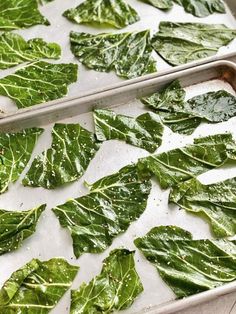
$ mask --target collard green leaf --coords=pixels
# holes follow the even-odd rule
[[[36,38],[26,41],[20,35],[7,32],[0,35],[0,69],[6,69],[17,65],[25,62],[29,62],[45,58],[46,59],[59,59],[61,54],[61,50],[60,46],[55,43],[47,43],[40,38]]]
[[[134,118],[128,116],[117,114],[110,110],[98,109],[94,111],[93,117],[94,115],[96,137],[100,141],[104,141],[112,139],[118,139],[123,140],[130,144],[143,148],[150,152],[154,152],[162,143],[163,128],[158,117],[154,114],[150,113],[146,113]]]
[[[208,220],[214,234],[218,237],[232,236],[236,234],[236,177],[225,181],[209,185],[204,185],[195,179],[190,180],[179,185],[173,188],[170,195],[169,201],[174,203],[186,210]]]
[[[38,9],[38,0],[1,0],[0,5],[0,31],[9,31],[22,28],[27,28],[39,24],[50,25],[49,21],[45,17],[41,15],[40,11]]]
[[[64,204],[52,209],[59,219],[61,226],[69,229],[73,240],[74,253],[77,258],[84,253],[98,253],[104,251],[112,242],[115,237],[127,230],[129,226],[133,221],[137,220],[144,211],[147,203],[147,199],[151,189],[151,185],[150,181],[144,181],[139,179],[135,164],[123,168],[118,172],[112,175],[107,176],[101,179],[89,186],[90,192],[89,194],[76,199],[72,199]]]
[[[161,277],[179,298],[184,297],[218,287],[235,280],[236,278],[236,245],[235,241],[221,240],[193,240],[191,234],[187,231],[175,226],[160,226],[153,229],[143,237],[139,238],[134,241],[135,245],[140,249],[149,262],[155,265]]]
[[[137,272],[136,272],[134,260],[134,252],[123,249],[117,249],[112,251],[108,257],[103,262],[103,267],[100,274],[87,284],[83,283],[79,290],[72,290],[71,299],[71,305],[70,314],[111,313],[116,310],[123,310],[129,308],[139,294],[143,291],[143,287]]]
[[[1,133],[0,136],[0,194],[5,192],[8,188],[9,184],[16,181],[26,166],[30,158],[36,142],[39,136],[43,131],[43,129],[35,128],[28,129],[15,133]]]
[[[211,14],[216,13],[226,13],[225,7],[223,2],[221,1],[223,0],[174,0],[176,3],[182,6],[186,12],[190,13],[195,16],[200,17],[205,17]]]
[[[0,95],[6,96],[12,99],[16,104],[18,108],[23,108],[61,98],[67,94],[68,90],[68,85],[77,81],[77,72],[78,66],[75,64],[52,64],[41,61],[37,61],[18,70],[15,73],[0,79]]]
[[[40,186],[49,189],[53,189],[69,182],[72,182],[78,179],[83,175],[91,160],[99,149],[100,145],[95,138],[94,134],[81,127],[79,124],[56,124],[52,130],[52,143],[51,148],[45,151],[34,159],[30,169],[21,183],[26,186],[38,187]]]
[[[70,37],[72,51],[82,64],[83,64],[89,68],[97,71],[106,72],[115,71],[117,75],[126,78],[132,78],[155,72],[156,70],[155,62],[151,55],[152,51],[150,36],[150,30],[145,30],[147,31],[110,34],[103,33],[95,35],[84,33],[71,32]]]
[[[146,3],[148,3],[159,9],[164,10],[168,10],[172,8],[173,6],[173,0],[140,0]]]
[[[78,271],[78,267],[70,265],[67,261],[61,258],[55,258],[43,262],[37,259],[34,259],[12,274],[10,278],[4,284],[0,291],[0,312],[6,314],[13,314],[17,313],[26,314],[47,314],[55,307],[61,298],[70,287]]]
[[[180,182],[186,181],[212,169],[219,167],[224,164],[230,159],[235,160],[236,155],[235,152],[236,144],[233,140],[231,134],[218,134],[216,135],[200,138],[194,140],[194,144],[188,145],[184,147],[171,150],[157,155],[153,155],[139,159],[138,163],[138,167],[141,177],[148,177],[152,174],[155,175],[162,188],[166,189],[179,183]]]
[[[31,236],[35,231],[37,222],[41,214],[45,210],[46,205],[42,205],[32,209],[28,211],[8,211],[0,209],[0,255],[17,249],[21,246],[23,241],[27,238]]]
[[[70,20],[79,24],[82,23],[94,23],[107,24],[113,26],[117,28],[122,28],[128,25],[136,22],[140,19],[136,11],[129,5],[125,1],[121,0],[86,0],[77,7],[66,11],[62,14]]]
[[[236,30],[230,29],[224,25],[220,24],[187,23],[161,22],[159,26],[159,32],[155,34],[152,40],[152,45],[155,51],[168,63],[175,66],[198,60],[215,55],[218,51],[218,49],[229,44],[236,36]]]

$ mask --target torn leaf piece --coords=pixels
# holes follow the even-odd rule
[[[84,283],[81,286],[79,290],[72,290],[71,297],[71,305],[70,314],[101,313],[112,313],[116,310],[123,310],[129,308],[137,297],[143,290],[143,286],[138,275],[135,268],[134,255],[134,251],[130,251],[125,249],[115,249],[110,254],[103,262],[103,267],[100,274],[92,279],[88,284]]]
[[[7,32],[0,35],[0,69],[6,69],[17,65],[26,62],[30,62],[35,60],[44,59],[59,59],[61,54],[61,49],[59,45],[55,43],[46,43],[43,39],[39,38],[35,38],[25,42],[24,38],[17,34]]]
[[[164,10],[168,10],[172,8],[173,6],[173,0],[140,0],[146,3],[150,4],[159,9]]]
[[[52,64],[41,61],[37,61],[18,70],[15,73],[0,79],[0,95],[2,95],[11,98],[16,104],[19,109],[61,98],[67,94],[69,85],[77,81],[77,72],[78,66],[75,64]]]
[[[75,56],[78,57],[79,61],[86,66],[91,69],[102,72],[106,72],[115,71],[117,75],[129,79],[155,72],[156,70],[155,62],[151,55],[152,49],[150,39],[150,30],[145,30],[147,31],[110,34],[103,33],[95,35],[84,33],[70,32],[71,49]]]
[[[114,238],[121,233],[125,232],[131,223],[137,220],[145,210],[147,203],[147,199],[151,189],[151,184],[150,180],[146,181],[139,179],[136,167],[135,165],[130,165],[123,168],[117,173],[107,176],[88,186],[90,190],[89,194],[76,199],[72,199],[62,205],[55,207],[53,211],[59,219],[61,226],[69,229],[73,240],[74,255],[78,258],[84,253],[96,253],[103,252],[107,247],[111,245]]]
[[[140,19],[136,11],[129,5],[125,1],[121,0],[87,0],[82,2],[78,7],[65,11],[63,15],[72,21],[79,24],[82,23],[92,23],[107,24],[113,26],[117,28],[123,28],[128,25],[136,22]]]
[[[32,235],[35,231],[38,220],[41,214],[45,210],[46,205],[42,205],[32,209],[28,211],[8,211],[0,209],[0,255],[9,252],[13,251],[21,247],[24,240]]]
[[[216,135],[195,139],[194,138],[194,143],[181,148],[174,149],[163,153],[142,158],[138,162],[139,175],[142,177],[150,177],[151,174],[155,175],[162,188],[166,189],[181,182],[186,181],[212,169],[219,167],[226,163],[230,159],[235,160],[236,156],[236,144],[233,139],[231,134],[218,134]]]
[[[236,36],[236,30],[229,28],[222,24],[185,23],[161,22],[159,25],[159,32],[155,34],[152,40],[152,45],[155,51],[167,62],[172,65],[182,65],[190,62],[195,61],[215,55],[221,47],[229,44]]]
[[[15,133],[0,133],[0,194],[5,192],[8,188],[9,184],[18,180],[19,177],[29,161],[33,150],[37,141],[38,137],[43,133],[43,129],[37,128],[28,129]]]
[[[83,128],[78,124],[55,124],[52,130],[52,147],[36,157],[33,162],[30,169],[26,175],[22,182],[24,186],[41,187],[52,189],[59,187],[66,183],[72,182],[80,178],[86,170],[92,158],[94,157],[100,146],[96,139],[94,134]]]
[[[209,185],[201,184],[198,180],[194,179],[188,181],[174,187],[170,193],[169,202],[174,203],[187,211],[202,217],[206,218],[210,225],[215,236],[219,238],[222,237],[231,236],[236,234],[236,178],[232,178],[221,182]]]
[[[38,0],[1,0],[0,5],[0,31],[9,31],[22,28],[28,28],[34,25],[41,24],[50,25],[49,21],[45,17],[41,15],[40,11],[38,9]]]
[[[0,291],[0,311],[5,314],[22,313],[34,313],[47,314],[55,307],[65,293],[70,287],[78,271],[79,267],[70,265],[65,259],[59,258],[52,258],[51,260],[45,261],[41,261],[37,259],[32,260],[21,268],[14,272],[8,280],[4,284]]]
[[[184,297],[212,289],[233,281],[236,279],[236,241],[222,240],[193,240],[191,233],[176,226],[162,226],[151,229],[144,237],[135,239],[134,244],[141,250],[144,255],[157,269],[161,277],[170,288],[171,288],[178,298]]]
[[[154,152],[162,143],[163,127],[160,122],[159,118],[155,114],[149,113],[145,113],[135,118],[123,115],[117,114],[110,110],[98,109],[94,111],[93,117],[94,115],[96,137],[100,141],[104,141],[112,139],[118,139],[123,140],[132,145],[143,148],[150,152]]]

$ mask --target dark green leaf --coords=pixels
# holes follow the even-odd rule
[[[94,134],[81,127],[79,124],[55,124],[55,125],[52,131],[52,144],[51,148],[45,151],[40,155],[37,156],[34,160],[29,171],[23,180],[23,185],[28,186],[38,187],[40,186],[49,189],[53,189],[69,182],[72,182],[78,179],[83,175],[91,160],[101,145],[96,140]]]
[[[149,262],[154,264],[163,280],[169,285],[177,297],[184,297],[218,287],[235,280],[236,278],[236,246],[235,241],[221,240],[192,240],[192,235],[188,232],[176,226],[161,226],[152,229],[147,235],[134,241],[135,245],[140,249]]]
[[[42,205],[32,209],[28,211],[8,211],[0,209],[0,255],[17,249],[22,246],[22,242],[27,238],[31,236],[35,231],[37,222],[41,214],[45,210],[46,205]]]
[[[59,59],[61,54],[61,50],[60,46],[55,43],[47,43],[40,38],[36,38],[26,41],[20,35],[7,32],[8,33],[3,33],[0,37],[0,69],[6,69],[15,66],[24,62],[27,62],[45,58],[48,59]]]
[[[5,283],[0,292],[0,312],[6,314],[14,314],[18,313],[23,314],[45,314],[50,312],[57,304],[61,298],[70,287],[78,271],[78,267],[70,265],[67,261],[61,258],[54,258],[50,260],[42,262],[38,259],[34,259],[12,274],[10,278]]]
[[[236,144],[233,140],[231,134],[218,134],[211,136],[205,137],[194,140],[194,144],[168,151],[157,155],[153,155],[139,159],[138,166],[141,177],[149,177],[151,173],[155,175],[162,188],[166,189],[179,183],[190,179],[210,170],[221,166],[226,163],[230,159],[236,159]]]
[[[159,26],[159,32],[155,34],[152,40],[152,45],[155,51],[167,62],[172,65],[180,65],[215,55],[218,51],[218,49],[229,44],[236,36],[236,30],[230,29],[224,25],[218,24],[188,23],[161,22]]]
[[[150,30],[145,30],[147,31],[136,32],[109,34],[102,33],[102,34],[93,35],[86,33],[81,33],[71,32],[70,36],[72,53],[78,58],[80,62],[89,68],[97,71],[106,72],[115,71],[117,75],[126,78],[134,78],[146,74],[155,72],[156,70],[155,62],[151,56],[152,50],[150,39]]]
[[[164,10],[168,10],[172,8],[173,6],[173,0],[140,0],[146,3],[148,3],[159,9]]]
[[[194,16],[201,17],[205,17],[211,14],[216,13],[226,13],[225,7],[223,2],[221,1],[223,0],[174,0],[175,2],[184,7],[185,11],[194,15]]]
[[[31,156],[32,152],[34,148],[39,135],[43,132],[43,129],[35,128],[30,128],[32,129],[27,129],[21,132],[15,133],[1,133],[0,136],[0,194],[5,192],[8,188],[9,184],[16,181],[26,166]]]
[[[31,26],[39,24],[50,25],[49,21],[44,17],[41,14],[38,9],[38,0],[1,0],[0,5],[0,31],[8,31],[16,29],[25,28],[31,27]]]
[[[96,136],[99,141],[104,141],[112,139],[118,139],[123,140],[130,144],[143,148],[150,152],[154,152],[162,143],[163,128],[158,117],[154,114],[150,113],[146,113],[134,118],[127,116],[116,114],[112,111],[103,109],[99,109],[94,111],[94,116]]]
[[[70,20],[79,24],[82,23],[94,23],[107,24],[113,26],[117,28],[122,28],[128,25],[136,22],[140,19],[136,11],[123,0],[86,0],[77,7],[66,11],[62,14]]]
[[[123,310],[130,307],[137,296],[143,291],[143,287],[137,272],[136,271],[134,261],[134,253],[125,249],[117,249],[112,251],[108,257],[103,262],[103,267],[100,274],[87,284],[83,283],[78,291],[72,289],[71,300],[71,307],[70,314],[74,314],[107,313],[105,314],[112,313],[116,310]]]
[[[205,218],[208,220],[214,234],[218,237],[232,236],[236,234],[236,177],[219,183],[208,185],[204,185],[194,179],[183,183],[173,188],[171,192],[169,201],[175,203],[182,208],[201,217]]]
[[[135,165],[131,165],[123,168],[118,172],[101,179],[89,186],[90,192],[89,194],[76,199],[72,199],[64,204],[52,209],[59,219],[62,227],[68,228],[73,239],[73,243],[74,253],[77,258],[85,252],[98,253],[104,251],[112,242],[115,237],[127,230],[129,226],[133,221],[137,220],[144,211],[147,203],[147,199],[151,189],[151,185],[150,181],[141,181],[138,177],[137,169]]]
[[[16,71],[15,73],[0,79],[0,95],[6,96],[12,99],[16,104],[18,108],[23,108],[57,99],[61,98],[67,94],[68,90],[68,85],[77,81],[77,72],[78,66],[75,64],[52,64],[41,61],[38,61],[24,67]]]

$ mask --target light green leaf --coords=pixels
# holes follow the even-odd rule
[[[22,246],[23,241],[34,233],[36,228],[36,225],[41,214],[45,210],[46,205],[42,205],[32,209],[28,211],[8,211],[0,209],[0,255],[17,249]]]
[[[211,14],[216,13],[226,13],[225,7],[223,2],[221,1],[223,0],[174,0],[176,3],[182,6],[186,12],[190,13],[195,16],[200,17],[206,17]]]
[[[168,10],[172,8],[173,6],[173,0],[140,0],[146,3],[150,4],[159,9],[164,10]]]
[[[13,314],[17,313],[24,314],[45,314],[50,312],[57,304],[61,298],[70,287],[77,273],[79,268],[71,265],[65,260],[61,258],[55,258],[43,262],[37,259],[34,259],[12,274],[10,278],[5,283],[0,291],[0,312],[6,314]]]
[[[232,138],[232,134],[218,134],[216,135],[195,139],[194,140],[194,144],[188,145],[184,147],[171,150],[157,155],[153,155],[139,159],[138,163],[139,175],[142,177],[150,177],[151,173],[155,175],[162,188],[166,189],[179,183],[180,182],[186,181],[210,170],[221,166],[231,159],[235,160],[236,156],[236,144]]]
[[[71,299],[71,305],[70,314],[78,314],[103,313],[105,314],[112,313],[116,310],[123,310],[129,308],[139,294],[143,291],[143,287],[137,272],[136,272],[134,260],[134,252],[123,249],[117,249],[112,251],[108,257],[103,262],[103,267],[101,273],[90,281],[88,284],[83,283],[79,290],[72,290]]]
[[[143,238],[137,238],[134,242],[137,247],[141,250],[144,255],[157,269],[161,277],[166,283],[171,288],[178,298],[184,297],[211,289],[215,288],[236,280],[236,245],[235,241],[221,240],[193,240],[191,233],[176,226],[160,226],[152,229]]]
[[[163,128],[158,117],[154,114],[150,113],[146,113],[134,118],[127,116],[116,114],[110,110],[100,109],[95,110],[93,115],[94,117],[96,136],[99,141],[104,141],[112,139],[118,139],[123,140],[130,144],[143,148],[150,152],[154,152],[162,143]]]
[[[236,234],[236,177],[225,181],[209,185],[204,185],[195,179],[190,180],[179,185],[173,188],[170,194],[169,202],[173,202],[182,208],[201,217],[206,218],[210,225],[215,236],[220,237],[231,236]]]
[[[75,64],[52,64],[41,61],[37,61],[18,70],[15,73],[0,79],[0,95],[6,96],[12,99],[16,104],[18,108],[23,108],[61,98],[67,94],[68,90],[68,85],[77,81],[77,72],[78,66]]]
[[[52,209],[59,219],[61,226],[69,229],[73,240],[74,253],[77,258],[84,253],[97,253],[102,252],[110,245],[116,236],[126,231],[131,223],[139,218],[146,208],[147,199],[151,189],[151,185],[150,181],[145,181],[138,178],[137,170],[135,165],[130,165],[123,168],[118,172],[112,175],[107,176],[88,186],[90,190],[89,194],[76,199],[72,199],[64,204]]]
[[[18,180],[19,177],[29,161],[31,155],[36,143],[39,136],[43,131],[43,129],[35,128],[30,128],[17,133],[1,133],[0,136],[0,194],[5,192],[8,188],[9,184]]]
[[[69,182],[72,182],[80,178],[86,170],[91,160],[95,155],[100,146],[100,145],[96,140],[94,134],[81,127],[79,124],[56,124],[52,130],[52,143],[51,148],[38,155],[34,160],[29,171],[26,175],[22,182],[25,186],[39,187],[40,186],[49,189],[53,189]]]
[[[72,21],[79,24],[82,23],[92,23],[107,24],[113,26],[117,28],[122,28],[128,25],[136,22],[140,19],[136,11],[123,0],[86,0],[77,7],[72,9],[65,11],[63,15]]]
[[[224,25],[220,24],[187,23],[161,22],[159,26],[159,32],[155,34],[152,40],[152,45],[155,51],[168,63],[175,66],[198,60],[215,55],[218,51],[218,49],[229,44],[236,36],[236,30],[230,29]]]
[[[47,43],[40,38],[35,38],[25,42],[24,38],[17,34],[7,32],[0,35],[0,69],[6,69],[17,65],[25,62],[29,62],[45,58],[46,59],[59,59],[61,54],[61,50],[60,46],[55,43]]]
[[[26,28],[39,24],[50,25],[49,21],[45,17],[41,15],[40,11],[38,9],[38,0],[1,0],[0,5],[0,31],[10,31],[15,29]]]
[[[78,58],[80,62],[89,68],[97,71],[106,72],[115,71],[117,75],[126,78],[132,78],[155,72],[156,70],[155,62],[151,55],[152,49],[150,39],[150,30],[145,30],[147,31],[110,34],[105,34],[105,33],[94,35],[86,33],[82,33],[70,32],[71,49],[74,54]]]

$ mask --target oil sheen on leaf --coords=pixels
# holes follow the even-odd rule
[[[28,28],[34,25],[40,24],[50,25],[49,21],[45,17],[41,15],[40,11],[38,9],[38,0],[0,0],[0,31],[9,31],[22,28]]]
[[[156,70],[155,62],[151,55],[152,51],[150,36],[150,31],[148,30],[139,32],[117,33],[115,34],[103,33],[95,35],[84,33],[71,32],[70,37],[72,51],[76,57],[78,57],[79,61],[86,66],[91,69],[102,72],[106,72],[115,71],[117,75],[126,78],[133,78],[157,71]]]
[[[147,199],[151,189],[151,184],[149,180],[145,181],[138,178],[137,170],[135,165],[130,165],[123,168],[117,173],[107,176],[88,186],[91,193],[76,199],[72,199],[62,205],[55,207],[53,211],[59,219],[61,226],[69,229],[73,240],[74,253],[77,258],[84,253],[96,253],[103,252],[107,247],[111,245],[114,238],[118,235],[126,231],[132,222],[136,221],[144,211],[147,203]]]
[[[45,151],[40,155],[37,156],[34,160],[29,171],[23,180],[23,186],[42,187],[49,189],[53,189],[67,183],[72,182],[80,178],[86,170],[91,160],[95,155],[100,146],[96,139],[94,134],[83,128],[78,124],[56,124],[52,130],[52,143],[51,148]]]
[[[195,61],[215,55],[221,47],[229,44],[236,36],[236,30],[230,29],[222,24],[185,23],[161,22],[159,25],[159,32],[155,34],[152,40],[152,45],[154,49],[165,61],[174,66],[186,64],[186,63]]]
[[[7,32],[0,35],[0,69],[6,69],[17,65],[26,62],[30,62],[35,60],[44,59],[59,59],[61,55],[61,50],[60,46],[55,43],[47,43],[40,38],[36,38],[26,41],[20,35]]]
[[[154,152],[162,143],[163,127],[160,122],[159,118],[155,114],[149,113],[145,113],[135,118],[123,115],[117,114],[110,110],[102,109],[98,109],[94,111],[93,117],[94,116],[96,136],[99,141],[104,141],[112,139],[118,139],[123,140],[132,145],[143,148],[150,152]]]
[[[117,28],[122,28],[130,24],[132,24],[138,21],[139,17],[136,11],[123,0],[86,0],[77,7],[72,9],[65,11],[63,15],[72,21],[79,24],[82,23],[92,23],[107,24],[113,26]]]
[[[41,61],[37,61],[18,70],[12,74],[0,79],[0,95],[6,96],[12,99],[16,104],[19,109],[61,98],[67,94],[69,85],[76,82],[77,78],[77,72],[78,66],[75,64],[52,64]]]
[[[0,255],[9,252],[13,251],[21,247],[24,240],[32,235],[35,231],[38,220],[41,214],[45,210],[46,205],[42,205],[32,209],[28,211],[7,211],[0,208]]]
[[[108,257],[103,262],[103,267],[100,274],[94,278],[88,284],[84,283],[81,285],[79,290],[72,290],[71,297],[71,305],[70,314],[79,314],[102,313],[107,314],[112,313],[116,310],[123,310],[129,308],[139,294],[143,291],[143,287],[137,272],[136,271],[134,261],[134,252],[123,249],[117,249],[112,251]]]
[[[236,242],[227,240],[211,240],[205,239],[197,240],[193,240],[191,233],[176,226],[162,226],[154,228],[142,238],[139,238],[134,241],[135,245],[140,249],[148,261],[150,261],[157,269],[161,277],[170,288],[171,288],[178,298],[184,297],[215,288],[231,282],[236,279],[236,267],[235,263],[236,257]]]
[[[231,236],[236,234],[236,177],[225,181],[209,185],[204,185],[195,179],[190,180],[179,185],[173,188],[170,195],[169,202],[177,204],[180,207],[190,212],[206,219],[209,223],[215,236],[219,238],[222,237]]]
[[[142,177],[150,177],[151,174],[155,175],[162,188],[165,189],[176,185],[180,182],[186,181],[210,170],[221,166],[230,160],[236,160],[236,144],[232,138],[232,134],[218,134],[216,135],[194,139],[194,144],[191,144],[184,147],[175,149],[155,155],[153,155],[139,159],[138,163],[139,175]]]
[[[0,136],[0,194],[5,192],[8,188],[9,184],[17,181],[22,172],[28,163],[38,138],[44,130],[42,129],[36,128],[27,129],[16,133],[1,133]]]
[[[45,314],[49,313],[57,304],[65,293],[70,287],[78,271],[78,267],[70,265],[67,261],[61,258],[55,258],[43,262],[37,259],[34,259],[13,273],[9,279],[4,284],[0,291],[0,312],[6,314],[13,314],[17,313],[26,314],[36,313]]]

